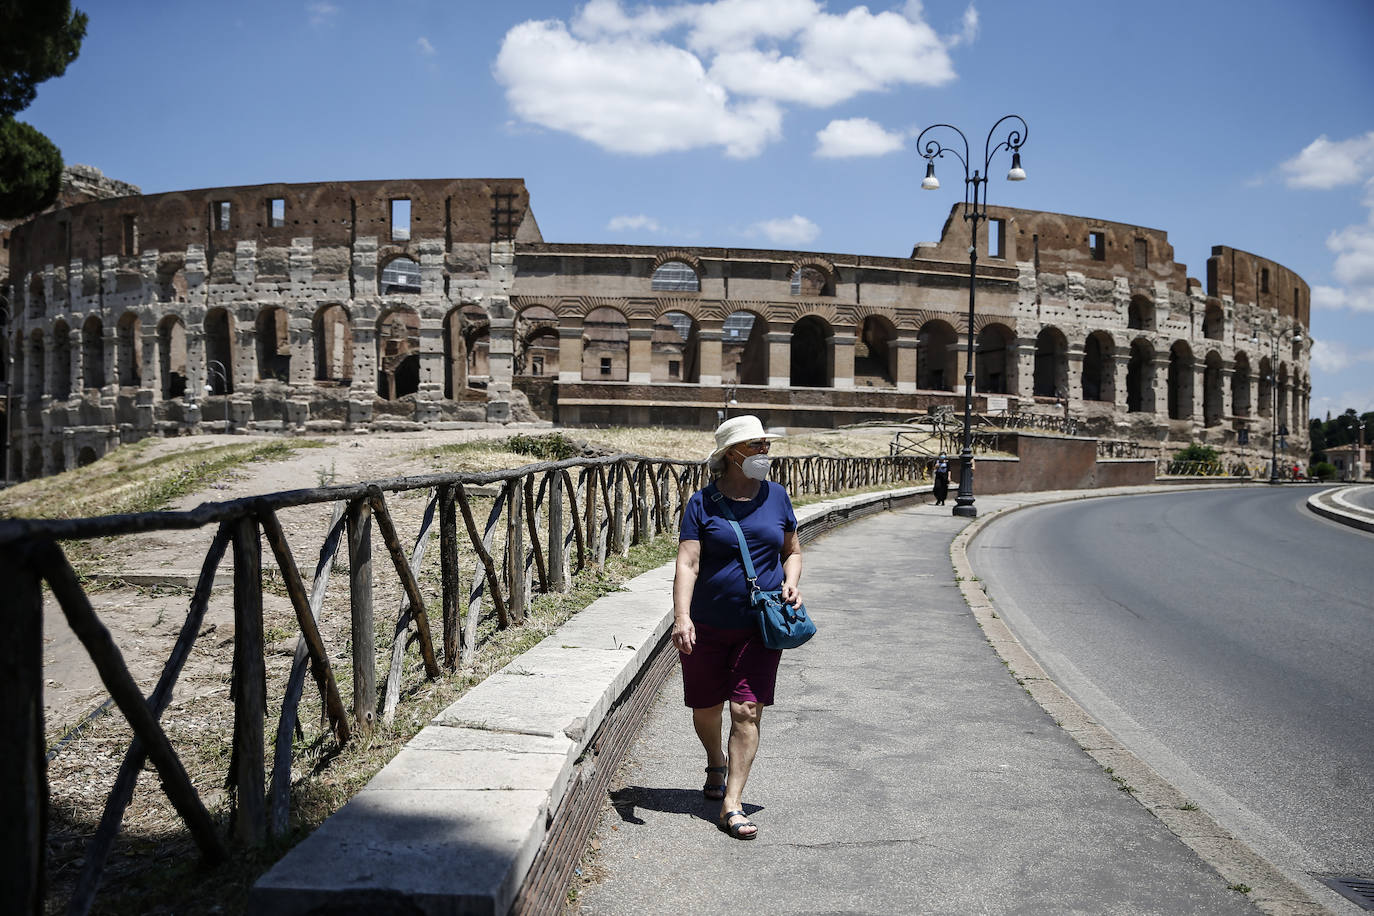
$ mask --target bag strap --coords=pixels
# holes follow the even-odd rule
[[[707,490],[707,495],[718,507],[736,534],[747,581],[751,591],[757,588],[756,584],[757,576],[749,552],[746,538],[727,501],[721,492],[712,484]]]

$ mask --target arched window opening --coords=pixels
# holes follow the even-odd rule
[[[1154,362],[1154,350],[1146,341],[1138,339],[1132,342],[1127,371],[1127,412],[1152,412],[1154,408],[1153,366]]]
[[[185,273],[183,255],[169,253],[160,255],[157,262],[156,285],[158,299],[163,302],[185,302],[187,298],[187,283]]]
[[[116,356],[119,386],[136,387],[141,386],[142,356],[142,343],[141,324],[137,315],[132,312],[125,312],[118,321],[116,332]]]
[[[105,385],[105,364],[103,323],[98,316],[92,315],[84,322],[82,329],[82,363],[83,387],[89,389],[99,389]]]
[[[53,361],[51,387],[52,397],[56,400],[67,400],[71,394],[71,355],[70,332],[66,322],[58,321],[53,328]]]
[[[1154,330],[1154,306],[1149,300],[1142,296],[1135,296],[1130,299],[1128,306],[1128,328],[1135,330]]]
[[[47,362],[47,355],[42,330],[34,329],[30,335],[28,345],[29,357],[26,361],[25,389],[27,403],[36,403],[48,391]]]
[[[1236,353],[1231,383],[1232,415],[1238,417],[1249,417],[1251,412],[1250,393],[1250,373],[1248,357],[1243,353]]]
[[[660,316],[655,322],[651,344],[651,380],[657,382],[696,382],[699,378],[698,358],[699,350],[699,340],[696,323],[691,316],[679,311],[669,311]]]
[[[557,376],[559,345],[557,314],[545,305],[528,306],[517,315],[515,325],[516,352],[514,358],[514,374],[534,377]]]
[[[256,336],[258,377],[263,380],[290,381],[291,349],[290,345],[288,315],[284,308],[272,307],[260,311],[256,321]]]
[[[833,383],[833,332],[828,323],[816,316],[804,316],[792,326],[790,350],[790,381],[794,387],[831,387]]]
[[[234,394],[233,352],[233,318],[226,308],[213,308],[206,313],[204,324],[206,383],[212,396]]]
[[[340,304],[330,304],[318,310],[313,321],[313,335],[315,366],[315,379],[317,384],[347,386],[352,382],[352,334],[351,321],[346,310]]]
[[[34,275],[31,280],[29,286],[29,317],[38,318],[46,314],[46,299],[43,278],[39,275]]]
[[[975,383],[977,391],[986,394],[1005,394],[1014,389],[1015,361],[1010,358],[1014,335],[1005,325],[991,324],[981,330],[976,341],[977,349],[975,364]]]
[[[1224,333],[1224,314],[1222,308],[1216,304],[1207,304],[1203,324],[1203,338],[1214,340],[1222,340]]]
[[[1259,367],[1257,401],[1257,412],[1260,417],[1267,418],[1272,417],[1273,399],[1273,375],[1272,364],[1268,355],[1260,359]]]
[[[1067,368],[1067,342],[1064,336],[1057,328],[1047,327],[1037,334],[1033,382],[1033,395],[1041,397],[1067,398],[1069,394]]]
[[[1115,400],[1114,364],[1113,360],[1114,348],[1109,336],[1103,332],[1094,332],[1085,341],[1082,369],[1082,399],[1086,401],[1098,401],[1111,402]]]
[[[675,260],[665,262],[654,271],[651,282],[651,289],[655,291],[681,291],[696,292],[700,290],[700,280],[695,270],[686,262]]]
[[[917,334],[917,388],[927,390],[942,390],[953,391],[958,372],[957,334],[952,326],[942,320],[931,320],[922,325]]]
[[[590,311],[584,319],[582,336],[583,352],[582,379],[586,381],[628,381],[629,327],[625,316],[615,308],[601,307]]]
[[[66,460],[64,448],[62,444],[58,443],[52,445],[50,450],[52,473],[57,474],[65,472],[66,468]]]
[[[792,272],[790,290],[792,295],[813,296],[820,296],[833,295],[829,277],[825,272],[814,266],[802,266]]]
[[[77,467],[83,467],[91,464],[98,460],[98,456],[95,449],[89,446],[85,446],[80,449],[77,459]]]
[[[421,280],[420,265],[411,258],[400,256],[388,261],[379,274],[379,293],[383,295],[404,294],[417,294],[421,292]]]
[[[187,343],[185,326],[178,316],[167,316],[158,325],[159,359],[162,388],[162,399],[168,400],[185,396],[187,384]]]
[[[1190,348],[1182,341],[1178,341],[1171,347],[1169,359],[1167,383],[1168,391],[1168,415],[1171,420],[1190,419],[1193,414],[1193,381],[1194,361]]]
[[[1289,370],[1286,363],[1280,362],[1277,378],[1277,393],[1276,416],[1281,427],[1286,425],[1289,411]]]
[[[897,335],[895,326],[886,317],[871,314],[863,319],[854,347],[854,384],[859,387],[892,387],[896,385],[897,367],[897,348],[893,345]]]
[[[726,317],[722,327],[722,384],[757,385],[768,385],[769,367],[769,351],[767,339],[767,321],[751,312],[737,311]]]
[[[1224,398],[1222,364],[1221,356],[1215,351],[1210,351],[1205,358],[1203,386],[1203,413],[1204,425],[1209,427],[1219,425],[1223,418],[1223,402]]]
[[[411,309],[401,308],[387,313],[379,320],[377,337],[378,395],[387,400],[394,400],[419,392],[419,360],[420,342],[418,313]]]

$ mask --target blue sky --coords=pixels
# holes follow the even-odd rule
[[[1314,289],[1313,413],[1374,410],[1374,9],[1369,0],[1084,2],[878,2],[757,0],[644,4],[623,0],[491,3],[430,0],[244,0],[234,3],[77,0],[91,20],[82,53],[63,78],[41,85],[36,103],[20,115],[55,139],[69,162],[88,163],[150,192],[241,184],[406,177],[519,177],[525,180],[547,241],[775,247],[905,257],[917,241],[934,240],[959,191],[948,168],[942,192],[919,192],[923,168],[913,141],[922,126],[943,121],[960,126],[978,148],[999,116],[1017,112],[1029,123],[1025,183],[992,182],[990,202],[1102,218],[1165,230],[1188,274],[1202,280],[1212,244],[1260,253],[1297,271]]]

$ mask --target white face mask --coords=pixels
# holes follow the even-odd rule
[[[753,480],[762,481],[768,477],[770,462],[769,456],[762,454],[748,456],[742,461],[740,467],[745,476]]]

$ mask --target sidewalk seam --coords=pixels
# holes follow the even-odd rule
[[[1249,886],[1247,897],[1265,916],[1316,916],[1333,913],[1199,807],[1184,809],[1191,801],[1144,761],[1120,743],[1052,679],[997,612],[981,581],[975,577],[967,555],[968,544],[991,522],[1022,509],[1075,500],[1128,494],[1095,492],[1075,492],[1038,499],[980,516],[957,533],[951,543],[950,556],[959,589],[986,639],[1016,681],[1045,712],[1061,728],[1126,791],[1232,887]],[[1177,492],[1178,486],[1133,489],[1131,493]]]

